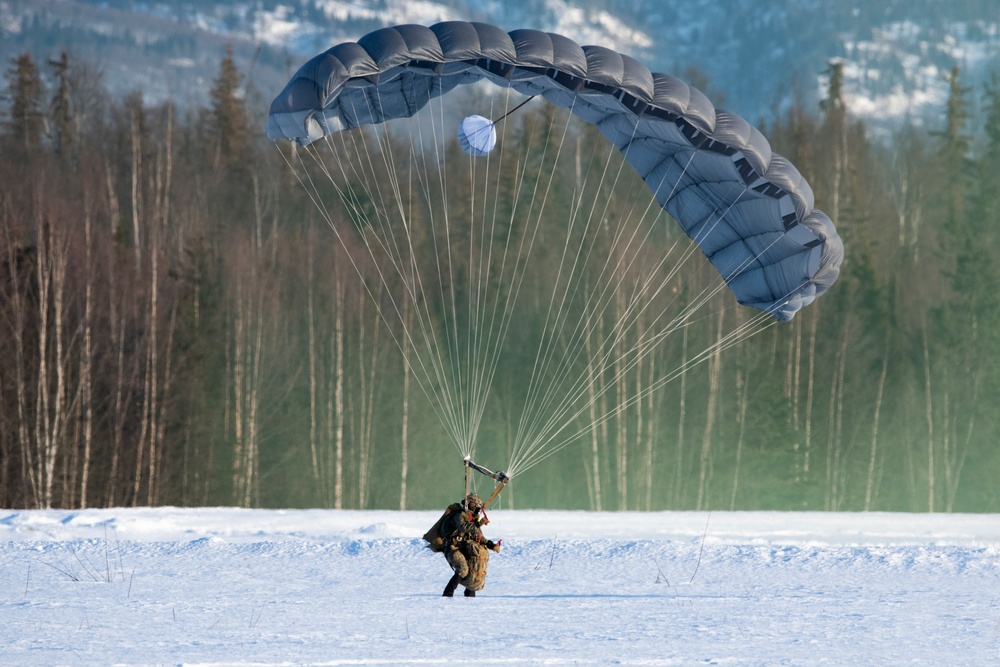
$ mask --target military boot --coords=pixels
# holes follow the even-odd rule
[[[464,592],[464,596],[467,597],[476,597],[476,593],[474,590],[470,589],[467,588]]]
[[[442,595],[444,597],[453,597],[455,591],[457,587],[459,582],[459,578],[456,573],[449,581],[446,586]]]

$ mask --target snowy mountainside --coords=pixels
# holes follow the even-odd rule
[[[479,20],[509,28],[534,27],[564,34],[581,43],[599,43],[640,58],[654,69],[679,75],[704,88],[717,105],[734,111],[754,122],[767,119],[797,96],[813,106],[823,94],[830,60],[843,59],[848,103],[855,114],[882,128],[891,128],[906,120],[930,124],[938,120],[948,90],[947,75],[956,63],[962,70],[965,85],[975,90],[1000,68],[1000,6],[996,0],[851,1],[847,0],[690,0],[682,4],[655,0],[231,0],[196,2],[190,0],[0,0],[0,54],[8,61],[19,52],[31,51],[41,63],[63,48],[100,66],[113,93],[124,94],[140,88],[151,103],[170,96],[181,104],[203,104],[225,48],[231,45],[243,71],[249,73],[256,102],[266,105],[287,78],[306,58],[341,41],[353,40],[378,27],[410,22],[428,24],[445,20]]]

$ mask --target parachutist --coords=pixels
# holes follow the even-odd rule
[[[480,527],[489,523],[485,514],[483,501],[474,493],[470,493],[463,502],[450,505],[440,519],[424,536],[433,551],[443,552],[454,573],[444,589],[443,597],[452,597],[460,583],[465,589],[465,597],[475,597],[475,592],[484,588],[490,551],[500,553],[500,541],[486,540]]]

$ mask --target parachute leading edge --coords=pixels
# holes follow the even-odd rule
[[[267,123],[268,137],[308,144],[334,132],[414,115],[432,99],[446,94],[457,86],[485,79],[528,96],[539,95],[597,127],[639,173],[660,204],[672,216],[712,262],[739,301],[787,320],[830,288],[838,276],[844,253],[843,243],[828,216],[814,208],[813,192],[792,163],[772,151],[765,137],[740,116],[716,109],[700,91],[667,74],[654,73],[633,58],[599,46],[582,46],[558,34],[529,30],[507,32],[487,24],[455,21],[430,26],[404,25],[373,31],[355,43],[342,43],[306,62],[272,103]],[[463,127],[458,132],[464,150],[481,156],[491,151],[496,135],[481,144],[476,129]]]

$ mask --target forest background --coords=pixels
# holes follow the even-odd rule
[[[25,54],[9,63],[0,149],[0,506],[33,508],[157,505],[424,509],[442,507],[462,492],[462,462],[407,371],[356,270],[277,150],[262,136],[266,105],[228,55],[220,64],[207,107],[179,111],[173,103],[146,105],[141,93],[112,99],[94,66],[66,56],[38,64]],[[1000,304],[996,226],[1000,213],[1000,81],[975,90],[963,86],[956,66],[939,128],[908,128],[877,144],[844,110],[839,65],[833,63],[827,97],[818,109],[795,103],[760,127],[775,149],[798,166],[845,240],[847,258],[834,289],[797,316],[695,366],[658,391],[648,392],[661,369],[679,367],[746,317],[729,294],[718,296],[699,319],[622,377],[601,379],[600,424],[581,418],[584,436],[514,481],[504,495],[505,507],[595,509],[793,509],[1000,512],[998,430]],[[531,374],[532,354],[519,354],[518,338],[543,326],[540,320],[519,319],[477,439],[477,459],[496,469],[507,461],[521,380]],[[629,209],[642,188],[607,188],[612,211]],[[555,197],[573,192],[573,169],[556,169]],[[679,293],[697,293],[708,272],[685,272]],[[527,281],[528,290],[553,279],[538,261]],[[546,111],[530,107],[516,121],[522,129]],[[332,216],[349,217],[348,207],[333,205]],[[551,215],[541,225],[564,224]]]

